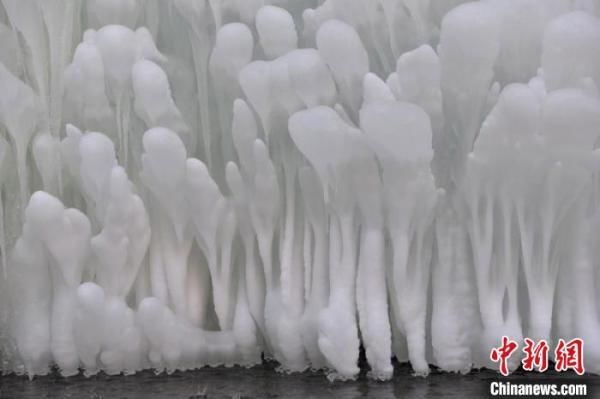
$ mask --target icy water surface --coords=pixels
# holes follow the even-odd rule
[[[158,375],[147,371],[131,376],[108,376],[103,374],[88,378],[81,376],[65,379],[55,373],[49,376],[37,377],[31,382],[26,377],[8,376],[0,377],[0,398],[36,398],[151,399],[165,398],[174,399],[245,398],[382,398],[474,398],[489,397],[488,392],[490,382],[498,380],[498,374],[490,371],[473,372],[464,376],[433,371],[428,378],[413,377],[409,365],[397,365],[393,380],[386,382],[378,382],[367,379],[364,370],[357,381],[331,383],[320,373],[308,372],[290,375],[276,373],[274,363],[268,363],[251,369],[239,368],[205,368],[200,370]],[[570,374],[547,373],[542,375],[517,372],[506,380],[512,382],[532,381],[553,383],[572,382],[587,382],[589,398],[600,397],[600,377],[575,378]]]

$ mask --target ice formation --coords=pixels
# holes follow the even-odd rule
[[[183,370],[210,365],[256,365],[264,358],[276,359],[284,372],[321,369],[331,378],[355,379],[362,345],[373,379],[389,379],[393,376],[392,357],[409,362],[417,375],[427,375],[431,364],[450,372],[467,372],[475,367],[497,368],[488,355],[504,335],[520,342],[526,337],[549,340],[583,338],[586,371],[600,373],[600,154],[600,2],[596,0],[484,0],[480,2],[388,0],[0,0],[0,370],[33,376],[46,374],[55,365],[63,375]],[[514,355],[510,367],[518,367],[520,355]]]

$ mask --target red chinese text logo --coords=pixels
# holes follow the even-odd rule
[[[525,348],[523,348],[523,352],[525,353],[525,357],[522,361],[522,365],[524,370],[529,371],[533,371],[535,366],[539,372],[545,372],[548,368],[548,356],[549,346],[545,340],[540,340],[537,344],[529,338],[525,338]]]
[[[576,338],[566,343],[563,339],[559,339],[559,340],[555,350],[555,355],[556,363],[555,367],[556,371],[566,371],[570,369],[574,370],[579,375],[584,375],[583,356],[583,339]]]
[[[493,362],[500,362],[500,366],[499,368],[502,375],[506,376],[509,374],[508,367],[508,360],[514,351],[516,351],[518,347],[518,343],[509,339],[508,337],[504,336],[502,338],[502,345],[498,348],[493,348],[491,352],[490,357]]]
[[[563,339],[559,339],[556,347],[554,351],[555,361],[555,370],[559,372],[571,370],[575,371],[579,375],[584,375],[583,354],[583,340],[578,337],[567,342]],[[524,370],[529,371],[536,369],[540,372],[545,372],[548,368],[548,363],[549,345],[544,339],[536,343],[531,338],[525,338],[523,351],[525,355],[521,362]],[[500,347],[491,349],[490,358],[493,362],[499,363],[499,372],[506,377],[509,373],[508,366],[508,361],[510,357],[517,349],[519,345],[516,341],[511,340],[507,337],[503,335]]]

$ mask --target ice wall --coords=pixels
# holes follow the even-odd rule
[[[389,379],[393,374],[392,357],[409,362],[416,374],[426,376],[432,363],[445,371],[467,372],[474,367],[497,368],[488,355],[504,334],[515,340],[583,338],[586,371],[600,373],[600,160],[597,148],[600,136],[600,2],[596,0],[484,0],[480,2],[388,0],[0,0],[0,370],[31,375],[44,375],[55,365],[63,375],[189,369],[209,365],[256,365],[263,356],[277,360],[284,372],[321,369],[331,378],[356,378],[361,344],[374,379]],[[511,370],[518,366],[520,351],[511,358]]]

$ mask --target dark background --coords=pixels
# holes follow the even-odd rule
[[[503,379],[497,372],[488,370],[474,371],[466,375],[443,373],[434,369],[427,378],[413,376],[409,364],[395,364],[395,372],[392,380],[385,382],[374,381],[367,378],[365,367],[357,381],[329,382],[323,372],[306,372],[289,375],[276,372],[276,363],[266,361],[263,365],[248,369],[238,367],[228,368],[204,368],[199,370],[156,375],[151,371],[144,371],[132,376],[109,376],[101,374],[88,378],[81,376],[63,378],[56,372],[44,377],[36,377],[31,381],[25,376],[0,376],[0,398],[36,398],[151,399],[165,398],[174,399],[243,398],[364,398],[474,398],[489,397],[489,384],[493,381],[504,380],[512,383],[525,382],[562,383],[588,383],[588,398],[600,397],[600,376],[578,377],[572,373],[547,372],[543,374],[518,371]]]

